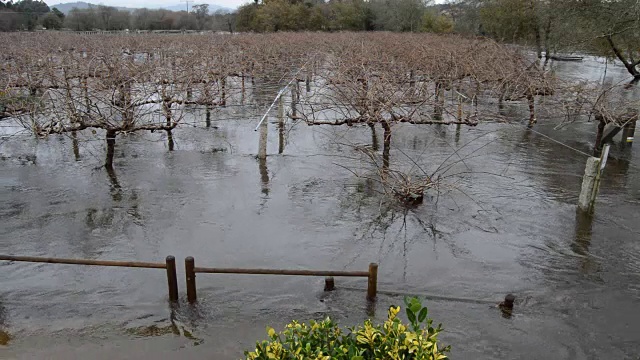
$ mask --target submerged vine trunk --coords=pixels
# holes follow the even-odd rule
[[[384,130],[383,137],[383,171],[389,170],[390,160],[390,153],[391,131],[391,127],[387,121],[382,121],[381,124]]]
[[[372,142],[372,147],[373,151],[378,151],[379,149],[379,144],[377,134],[375,128],[375,123],[370,123],[368,124],[371,130]]]
[[[169,102],[167,98],[166,97],[164,102],[163,100],[163,111],[165,115],[167,128],[166,132],[167,134],[167,138],[169,151],[173,151],[174,149],[174,141],[171,129],[172,123],[172,115],[171,108],[172,104]]]
[[[526,96],[528,101],[529,113],[530,114],[529,118],[528,127],[532,129],[533,125],[537,123],[537,120],[535,114],[535,98],[532,92],[530,91],[529,91]]]
[[[73,130],[71,135],[72,137],[72,145],[75,161],[79,161],[80,160],[79,145],[77,137],[77,132]]]
[[[173,151],[174,149],[174,141],[172,133],[173,132],[169,129],[170,130],[166,130],[167,134],[168,147],[169,151]]]
[[[107,130],[106,135],[106,142],[107,146],[106,151],[105,165],[104,166],[108,169],[113,169],[113,161],[115,149],[116,135],[116,131],[114,130]]]
[[[279,141],[279,145],[278,154],[282,154],[284,152],[285,142],[285,127],[284,104],[284,99],[281,95],[278,101],[278,121]]]
[[[219,103],[223,106],[226,106],[226,77],[222,77],[220,80],[221,90],[221,103]]]

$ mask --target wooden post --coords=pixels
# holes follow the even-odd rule
[[[210,105],[209,105],[211,100],[210,98],[210,94],[208,84],[209,86],[208,82],[205,82],[203,91],[205,100],[207,102],[205,106],[206,110],[205,121],[206,126],[208,129],[211,125],[211,114]]]
[[[77,133],[76,131],[72,131],[72,145],[75,161],[79,161],[80,160],[79,145],[77,137]]]
[[[243,97],[244,97],[245,91],[245,75],[244,71],[242,72],[241,73],[241,92]]]
[[[378,264],[372,262],[369,266],[368,286],[367,291],[367,300],[372,301],[376,300],[377,292],[377,280],[378,268]]]
[[[268,130],[267,123],[268,125],[268,120],[269,119],[265,118],[260,125],[259,143],[258,156],[259,159],[266,159],[267,155],[267,140]]]
[[[280,123],[284,122],[284,94],[285,93],[281,94],[278,100],[278,119]]]
[[[596,176],[595,180],[595,184],[592,195],[592,201],[591,206],[593,209],[597,195],[598,195],[601,178],[602,171],[603,171],[607,161],[610,148],[610,144],[604,145],[604,147],[599,159],[599,165]]]
[[[170,255],[166,257],[166,266],[168,283],[169,293],[169,300],[172,304],[178,302],[178,288],[176,270],[175,257]]]
[[[186,286],[188,303],[193,304],[197,302],[196,283],[196,275],[194,270],[195,268],[195,262],[193,257],[190,256],[185,259]]]
[[[221,91],[221,106],[226,106],[226,75],[220,79]]]
[[[325,292],[329,291],[333,291],[335,288],[335,284],[334,277],[326,277],[325,280],[325,285],[324,290]]]
[[[585,169],[581,190],[579,197],[578,206],[582,211],[592,211],[599,189],[601,173],[607,159],[610,145],[606,144],[603,150],[600,158],[594,157],[588,158]]]
[[[600,159],[596,157],[591,157],[587,159],[581,190],[578,201],[578,207],[583,210],[587,211],[591,210],[592,200],[593,200],[592,196],[596,181],[595,181],[599,167],[600,163]]]
[[[283,95],[281,95],[278,102],[278,118],[279,140],[279,145],[278,154],[282,154],[284,150],[284,141],[285,127],[284,104],[284,99]],[[293,88],[292,90],[292,97],[293,95]]]
[[[295,87],[292,87],[291,92],[291,105],[292,117],[295,121],[297,117],[297,109],[296,104],[298,100],[298,89],[297,91],[298,84],[296,80],[296,84]]]
[[[435,86],[435,92],[434,94],[435,98],[434,113],[434,118],[438,120],[443,120],[443,111],[445,100],[445,94],[444,85],[441,81],[436,81]]]

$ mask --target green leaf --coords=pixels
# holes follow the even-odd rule
[[[354,356],[350,359],[353,360],[364,360],[364,357],[362,356]]]
[[[415,313],[409,310],[407,312],[407,316],[409,320],[411,323],[415,323],[416,322],[416,318]]]
[[[416,301],[412,301],[412,302],[409,307],[410,310],[415,314],[416,314],[421,310],[422,306],[419,300],[415,299],[414,300]]]
[[[418,317],[418,321],[421,323],[425,320],[428,314],[428,310],[427,307],[425,307],[421,309],[419,314]]]

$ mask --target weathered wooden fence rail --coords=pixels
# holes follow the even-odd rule
[[[272,269],[223,268],[201,267],[195,267],[195,261],[193,257],[187,257],[185,260],[185,267],[187,298],[190,304],[197,302],[196,279],[196,273],[223,274],[271,275],[304,276],[349,277],[368,277],[367,300],[375,300],[377,293],[377,279],[378,265],[374,263],[370,263],[368,271],[339,271],[317,270],[294,270]],[[333,284],[333,280],[326,279]]]
[[[175,256],[167,256],[164,263],[125,261],[96,260],[41,257],[22,256],[0,255],[0,261],[28,262],[35,263],[65,264],[72,265],[100,266],[109,267],[141,268],[158,269],[166,269],[168,282],[169,298],[171,302],[178,302],[178,290],[176,270],[175,260]]]
[[[334,284],[333,277],[368,277],[367,300],[374,301],[377,295],[377,280],[378,264],[370,263],[368,271],[341,271],[319,270],[299,270],[265,269],[221,268],[195,267],[194,257],[186,257],[185,262],[187,297],[189,303],[197,303],[197,297],[195,275],[197,273],[236,274],[265,275],[310,276],[327,276],[325,287],[327,291],[333,290]],[[179,299],[176,270],[175,256],[167,256],[164,263],[127,261],[96,260],[24,256],[0,255],[0,261],[26,262],[91,266],[160,269],[165,269],[167,274],[169,301],[176,304]]]

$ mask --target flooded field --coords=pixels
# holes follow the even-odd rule
[[[268,160],[257,161],[259,110],[230,106],[212,115],[213,127],[205,129],[203,112],[194,110],[186,124],[174,130],[175,151],[168,152],[164,133],[119,136],[115,160],[116,178],[99,167],[104,155],[104,138],[80,138],[79,161],[75,159],[71,137],[55,135],[37,140],[26,135],[0,139],[0,254],[119,260],[161,261],[170,254],[179,259],[179,286],[183,302],[176,310],[168,307],[164,272],[150,269],[119,269],[1,262],[0,328],[12,337],[0,350],[1,359],[138,359],[142,358],[237,359],[265,334],[265,326],[281,326],[293,319],[306,320],[330,316],[344,325],[353,325],[370,316],[383,320],[389,305],[402,303],[404,293],[423,296],[433,318],[446,327],[441,340],[452,345],[452,359],[560,359],[635,358],[640,351],[640,147],[613,146],[593,218],[575,212],[585,162],[595,138],[595,123],[576,123],[555,130],[558,120],[539,118],[533,133],[523,124],[484,124],[474,127],[399,124],[394,129],[390,163],[415,159],[427,172],[436,169],[456,148],[464,159],[450,173],[458,173],[440,192],[428,193],[422,205],[407,209],[381,196],[372,184],[344,168],[359,166],[353,145],[372,143],[368,126],[313,126],[288,123],[283,154],[278,154],[279,133],[274,116],[269,116]],[[336,279],[336,292],[323,293],[323,278],[199,274],[198,283],[199,306],[186,306],[182,260],[193,255],[200,266],[302,269],[365,270],[370,262],[379,262],[379,299],[372,309],[365,300],[366,279]],[[591,61],[557,64],[558,73],[596,80],[602,76],[603,64]],[[508,292],[517,296],[513,317],[505,318],[495,306]],[[624,69],[608,65],[611,82],[624,78]],[[265,111],[276,92],[266,91],[258,108]],[[515,114],[524,104],[511,104]]]

